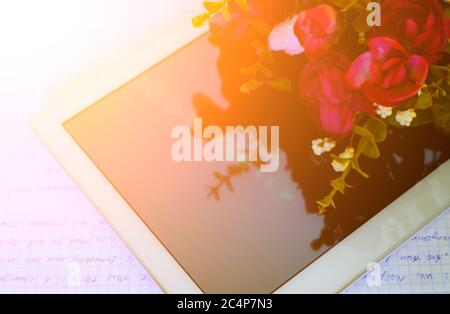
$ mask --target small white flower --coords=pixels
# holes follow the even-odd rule
[[[396,115],[396,121],[402,126],[404,126],[409,127],[414,119],[418,116],[414,110],[414,109],[409,109],[405,111],[398,111]]]
[[[319,139],[321,138],[312,141],[312,149],[315,155],[320,156],[325,153],[330,151],[335,147],[336,143],[334,140],[327,138]]]
[[[274,27],[269,36],[268,40],[270,49],[274,51],[283,51],[291,56],[297,55],[304,52],[304,49],[301,45],[294,31],[294,26],[299,16],[295,15]]]
[[[394,110],[390,107],[386,107],[376,103],[374,103],[374,105],[376,108],[376,112],[380,117],[384,119],[392,115],[393,111]]]
[[[339,158],[344,159],[349,159],[344,161],[340,161],[333,159],[332,164],[332,166],[335,172],[344,172],[348,167],[352,158],[354,157],[354,148],[352,147],[347,147],[344,152],[339,155]]]

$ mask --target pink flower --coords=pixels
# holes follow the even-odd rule
[[[406,45],[412,53],[424,56],[430,63],[435,63],[439,61],[444,54],[444,43],[450,36],[450,19],[445,16],[444,9],[439,0],[386,0],[382,2],[382,26],[376,29],[375,34],[378,36],[388,36],[396,39],[401,43]]]
[[[337,21],[338,15],[335,9],[328,5],[318,5],[318,6],[302,11],[299,15],[294,28],[296,36],[299,40],[300,44],[304,47],[306,55],[310,60],[315,61],[325,54],[333,45],[338,32],[338,23]]]
[[[300,44],[294,32],[294,25],[297,20],[297,16],[294,16],[281,23],[274,27],[269,35],[268,41],[270,49],[274,51],[283,51],[287,54],[292,56],[297,55],[304,52],[304,48]]]
[[[387,107],[397,107],[404,101],[416,96],[427,79],[429,67],[427,61],[424,57],[417,55],[409,55],[403,46],[393,39],[385,37],[376,37],[368,40],[369,51],[361,55],[354,61],[347,74],[348,81],[354,90],[362,89],[365,96],[371,101]]]
[[[338,139],[345,137],[352,130],[355,120],[355,111],[361,111],[372,112],[372,104],[369,102],[357,92],[353,91],[345,79],[346,72],[350,65],[350,61],[343,55],[330,53],[317,61],[306,65],[300,76],[299,85],[300,92],[306,103],[310,113],[313,119],[326,134]]]

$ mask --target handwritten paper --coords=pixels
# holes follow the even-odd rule
[[[2,147],[0,158],[1,169],[0,190],[0,293],[145,293],[160,292],[159,288],[143,268],[55,161],[27,127],[27,115],[16,114],[8,117],[0,116],[0,125],[9,131],[0,133],[0,147]]]
[[[345,291],[345,293],[450,293],[450,207],[440,215],[432,222],[412,237],[379,263],[370,268],[368,273],[364,275]]]

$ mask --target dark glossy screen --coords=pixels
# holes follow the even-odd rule
[[[357,188],[338,198],[339,209],[320,216],[315,202],[329,191],[328,181],[334,176],[329,161],[315,158],[311,152],[311,140],[320,136],[295,94],[264,89],[249,96],[240,92],[239,68],[247,63],[245,52],[232,49],[214,47],[205,35],[65,123],[65,128],[200,288],[207,293],[221,293],[272,292],[394,200],[449,157],[448,140],[437,135],[427,136],[432,130],[425,127],[393,133],[380,148],[386,151],[380,159],[366,164],[362,160],[362,166],[372,177],[368,180],[353,175],[349,179]],[[194,116],[203,118],[205,125],[280,126],[280,169],[273,173],[261,173],[257,165],[228,162],[174,162],[171,157],[171,129],[178,124],[191,125]]]

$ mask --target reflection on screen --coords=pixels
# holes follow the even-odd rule
[[[330,167],[311,156],[310,141],[319,136],[299,104],[296,95],[285,95],[275,91],[263,91],[250,97],[239,92],[239,68],[247,61],[244,52],[214,48],[204,36],[155,67],[149,70],[67,122],[65,128],[200,288],[206,293],[270,293],[277,289],[331,247],[352,232],[414,184],[418,180],[448,158],[445,142],[415,139],[414,145],[405,144],[400,147],[418,147],[423,153],[425,149],[441,153],[434,160],[414,159],[405,158],[418,152],[398,151],[404,162],[400,162],[395,156],[381,160],[371,169],[372,180],[360,181],[355,177],[359,190],[341,199],[340,211],[331,211],[325,216],[318,216],[315,201],[328,190],[327,179],[331,177]],[[273,173],[261,173],[255,163],[213,162],[174,162],[171,157],[171,148],[174,141],[170,136],[172,128],[177,125],[191,125],[194,117],[201,117],[208,125],[280,125],[280,169]],[[406,140],[394,134],[385,145],[395,147],[396,141]]]

